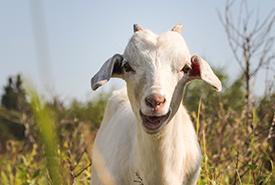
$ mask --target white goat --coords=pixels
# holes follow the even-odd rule
[[[97,74],[91,80],[92,89],[95,90],[104,84],[112,77],[116,77],[121,78],[126,81],[127,87],[120,90],[114,91],[107,105],[102,123],[95,140],[95,144],[93,152],[92,185],[104,184],[108,183],[106,179],[113,180],[115,184],[120,185],[140,184],[149,185],[191,185],[196,184],[200,171],[200,166],[202,158],[200,149],[192,122],[186,110],[182,104],[182,100],[185,84],[194,79],[202,79],[214,87],[217,91],[221,91],[221,82],[213,72],[207,62],[196,55],[191,56],[184,40],[181,35],[182,24],[179,24],[170,31],[165,32],[160,35],[155,34],[149,30],[143,29],[138,25],[134,25],[134,34],[130,40],[125,50],[123,55],[117,54],[107,60]]]

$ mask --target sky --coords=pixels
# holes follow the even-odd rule
[[[134,1],[124,0],[116,1],[96,0],[84,0],[80,1],[66,0],[55,1],[51,0],[38,1],[34,0],[14,1],[0,0],[0,94],[3,94],[3,88],[7,83],[8,76],[21,74],[25,80],[30,81],[43,93],[56,95],[65,100],[76,98],[80,101],[87,101],[97,94],[90,89],[90,79],[107,59],[117,53],[122,54],[126,45],[133,33],[133,24],[137,24],[158,34],[171,29],[179,23],[183,24],[182,34],[192,54],[197,54],[205,58],[212,67],[224,69],[227,74],[234,80],[240,73],[240,67],[234,59],[232,52],[229,47],[227,38],[224,28],[219,20],[217,10],[224,14],[225,0],[184,0],[154,1],[144,0]],[[275,5],[274,0],[254,0],[249,2],[249,7],[259,9],[260,17],[265,17]],[[103,86],[99,91],[105,91],[122,87],[125,83],[118,79],[112,79],[109,83]],[[255,93],[261,93],[263,88],[264,75],[260,75],[254,83]]]

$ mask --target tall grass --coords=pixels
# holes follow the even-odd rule
[[[59,143],[57,135],[55,126],[55,122],[56,122],[54,113],[53,113],[44,105],[43,105],[38,96],[34,91],[29,91],[29,95],[31,99],[31,104],[32,110],[34,114],[35,122],[37,125],[38,134],[40,137],[42,145],[43,155],[45,158],[46,168],[49,176],[48,177],[49,183],[55,185],[65,184],[63,180],[62,174],[61,157],[59,150]]]
[[[92,143],[99,125],[102,119],[104,111],[109,94],[103,94],[96,99],[86,103],[73,102],[69,107],[64,107],[62,102],[55,96],[51,102],[45,101],[33,90],[28,93],[30,108],[25,111],[16,114],[12,111],[12,116],[7,115],[0,120],[12,118],[10,121],[14,121],[23,124],[26,128],[26,136],[25,140],[11,139],[6,140],[6,152],[0,154],[0,185],[12,184],[59,184],[88,185],[92,177],[90,173],[92,163],[91,159]],[[199,178],[198,185],[212,184],[219,185],[236,184],[241,185],[252,184],[259,184],[264,185],[275,184],[274,167],[274,128],[275,122],[273,104],[268,100],[264,100],[254,109],[253,116],[253,130],[252,134],[248,134],[245,122],[246,117],[242,110],[244,106],[238,105],[238,101],[234,100],[234,105],[230,105],[228,100],[224,94],[218,95],[210,95],[206,94],[195,100],[191,98],[191,104],[196,105],[196,109],[188,109],[193,120],[203,156],[203,160],[201,166],[201,173]],[[0,108],[1,115],[10,113],[7,110],[3,111]],[[188,107],[188,102],[183,103]]]
[[[91,149],[97,126],[89,122],[88,119],[98,122],[95,118],[102,119],[103,113],[98,113],[93,118],[82,116],[78,117],[78,112],[82,113],[87,112],[87,114],[97,107],[105,106],[106,98],[105,96],[95,101],[89,102],[86,104],[74,103],[74,107],[65,108],[57,98],[50,102],[45,101],[33,90],[28,90],[29,108],[26,108],[26,112],[22,112],[17,121],[24,125],[27,129],[25,130],[26,138],[23,140],[10,139],[6,140],[6,152],[0,152],[0,185],[35,184],[51,184],[55,185],[74,184],[89,185],[91,176]],[[97,104],[100,101],[102,105]],[[93,114],[88,115],[93,116]]]
[[[246,118],[242,116],[234,119],[241,124],[237,126],[234,124],[221,132],[215,129],[220,129],[220,127],[225,127],[220,125],[226,123],[220,121],[223,115],[218,114],[222,114],[222,110],[217,112],[220,120],[213,121],[213,117],[205,118],[214,115],[207,115],[204,117],[205,112],[207,112],[206,107],[201,97],[200,99],[197,114],[193,113],[193,118],[196,123],[196,129],[203,156],[203,159],[201,167],[202,168],[198,183],[198,185],[202,185],[209,184],[213,185],[232,184],[247,185],[245,184],[264,185],[275,184],[275,179],[274,162],[271,157],[270,150],[272,150],[272,145],[269,140],[268,133],[272,132],[273,128],[273,124],[268,123],[269,126],[263,126],[263,120],[259,119],[254,109],[253,124],[254,126],[253,133],[249,135],[247,134],[246,125],[242,124]],[[223,147],[222,150],[217,150],[215,144]],[[275,118],[274,112],[270,115],[273,116],[273,123]],[[213,153],[216,149],[217,154]],[[219,134],[223,134],[222,138]]]

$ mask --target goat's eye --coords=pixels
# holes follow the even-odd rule
[[[134,71],[131,67],[127,61],[123,66],[123,67],[127,73],[128,72]]]
[[[185,65],[182,70],[185,74],[186,73],[190,70],[190,67],[187,65]]]

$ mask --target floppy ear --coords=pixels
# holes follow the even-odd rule
[[[191,58],[191,68],[192,68],[189,72],[189,80],[197,79],[201,79],[203,80],[212,86],[218,92],[222,90],[222,87],[221,82],[218,78],[214,73],[211,68],[207,62],[197,55],[193,55]]]
[[[103,65],[99,71],[95,74],[91,80],[91,86],[93,90],[95,90],[99,87],[103,85],[110,80],[111,77],[121,77],[123,72],[121,65],[122,63],[123,58],[122,55],[117,54],[107,60]]]

